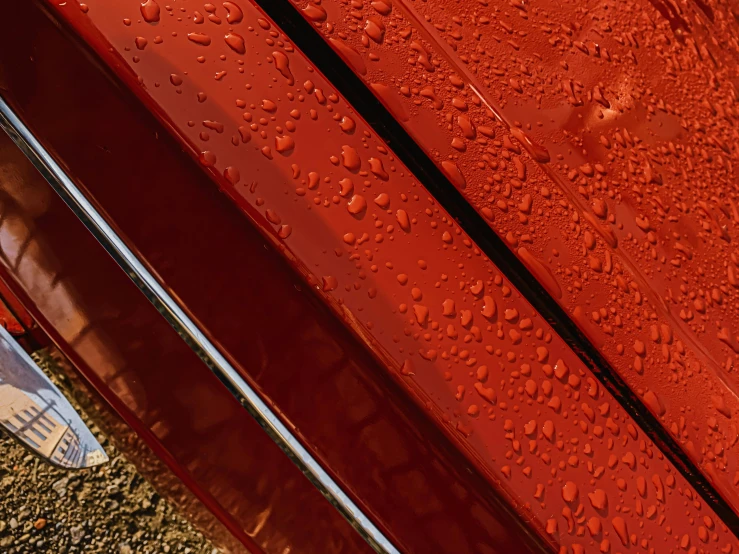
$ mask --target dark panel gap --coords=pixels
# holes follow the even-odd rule
[[[255,0],[261,8],[289,37],[294,44],[308,57],[374,130],[394,151],[398,157],[430,191],[440,204],[498,267],[506,277],[548,322],[594,373],[600,382],[619,401],[630,417],[640,425],[643,430],[730,529],[739,531],[739,517],[684,452],[676,440],[647,409],[603,356],[590,342],[566,313],[455,187],[448,180],[421,148],[353,72],[301,15],[290,0]]]

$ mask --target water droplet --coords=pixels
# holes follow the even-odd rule
[[[370,171],[379,179],[386,181],[389,179],[389,176],[385,170],[381,159],[372,157],[368,161],[370,167]]]
[[[227,45],[234,51],[240,54],[244,54],[246,51],[246,47],[244,39],[242,36],[236,33],[227,33],[224,38]],[[208,44],[210,43],[210,39],[208,39]]]
[[[643,397],[645,403],[650,410],[658,416],[664,415],[666,410],[662,402],[653,390],[648,390]]]
[[[588,494],[588,497],[592,506],[597,510],[604,510],[607,504],[608,499],[607,495],[605,491],[601,489],[597,489],[593,492]]]
[[[230,166],[225,169],[224,174],[225,178],[233,185],[237,184],[240,179],[240,173],[238,169],[232,166]]]
[[[402,209],[398,209],[396,213],[396,218],[401,228],[406,232],[410,232],[411,226],[409,217],[406,211]]]
[[[367,206],[366,199],[365,201],[364,197],[356,193],[351,199],[347,205],[347,208],[350,213],[355,216],[360,215],[366,210]]]
[[[289,63],[289,59],[287,55],[280,51],[276,51],[272,54],[275,61],[275,66],[282,75],[284,77],[287,79],[289,85],[294,85],[294,78],[290,70]]]
[[[295,147],[295,143],[292,137],[288,136],[276,136],[275,139],[275,150],[279,153],[287,156],[287,155],[291,154]]]
[[[267,209],[265,212],[266,217],[269,222],[276,225],[279,225],[282,221],[280,216],[275,211],[271,209]]]
[[[191,41],[199,45],[206,46],[211,45],[211,38],[207,35],[203,33],[188,33],[187,37]]]
[[[379,44],[383,43],[385,31],[385,26],[381,18],[374,16],[370,16],[365,23],[364,31],[370,39]]]
[[[483,399],[492,404],[495,404],[497,399],[497,394],[494,389],[489,387],[485,387],[483,383],[478,381],[479,382],[474,383],[474,387],[477,392]]]
[[[354,172],[358,171],[361,165],[361,161],[357,152],[353,147],[347,145],[343,145],[342,150],[341,157],[342,165],[350,171]]]
[[[386,193],[380,193],[374,200],[375,203],[380,207],[384,209],[388,208],[390,204],[390,198],[388,194]]]
[[[322,279],[322,292],[329,292],[336,289],[338,286],[338,281],[335,277],[331,276],[324,276]]]
[[[356,127],[354,120],[350,117],[346,115],[342,117],[340,124],[340,128],[345,132],[349,134],[353,133]]]
[[[324,8],[311,2],[302,10],[305,16],[312,21],[318,23],[325,21],[327,17],[327,14]]]
[[[283,239],[287,238],[291,235],[292,231],[292,227],[286,224],[281,226],[278,232],[278,236]]]
[[[497,310],[497,306],[495,301],[493,297],[489,296],[484,296],[483,301],[484,299],[484,304],[481,312],[483,316],[489,319],[493,318],[496,314]]]
[[[202,165],[206,167],[212,167],[216,162],[216,155],[211,151],[202,151],[199,156],[199,160]]]
[[[630,546],[629,538],[626,523],[623,518],[617,516],[612,519],[612,524],[615,531],[621,541],[622,545],[626,547]]]
[[[339,191],[340,196],[344,197],[348,197],[353,193],[354,189],[354,185],[351,179],[345,178],[339,181],[340,189],[340,193]]]
[[[513,127],[511,129],[511,133],[522,145],[534,160],[540,163],[548,163],[550,160],[550,155],[547,149],[534,141],[520,129]]]
[[[415,303],[413,307],[415,317],[418,324],[422,326],[426,325],[428,320],[429,310],[426,306],[420,305]]]
[[[156,23],[160,21],[160,8],[155,0],[146,0],[140,4],[140,11],[144,20],[148,23]]]
[[[239,6],[233,2],[227,1],[222,4],[227,11],[227,22],[233,24],[241,22],[243,18],[243,12]]]
[[[562,489],[562,496],[565,501],[569,503],[575,501],[578,496],[578,488],[576,484],[572,481],[567,481]]]
[[[392,0],[375,0],[371,2],[371,6],[379,13],[385,16],[390,14],[392,10]]]

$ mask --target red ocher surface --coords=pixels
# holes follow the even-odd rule
[[[737,361],[739,352],[739,253],[736,249],[739,202],[734,164],[737,160],[737,13],[725,2],[602,1],[529,3],[462,0],[343,2],[293,0],[302,13],[363,80],[554,297],[730,503],[739,509]]]
[[[622,550],[731,552],[737,541],[582,363],[404,167],[280,31],[249,1],[210,4],[121,1],[113,3],[95,0],[86,4],[48,2],[49,8],[67,19],[166,124],[236,203],[254,221],[366,344],[500,491],[551,544],[573,552]]]

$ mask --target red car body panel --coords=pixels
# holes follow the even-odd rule
[[[18,113],[184,307],[399,549],[411,552],[517,552],[544,546],[575,552],[629,549],[730,551],[737,540],[597,378],[313,66],[254,4],[244,1],[202,8],[185,2],[169,7],[148,2],[42,3],[125,83],[205,171],[200,172],[143,108],[104,78],[95,58],[85,61],[32,5],[25,8],[32,31],[20,27],[2,37],[15,51],[2,55],[0,83]],[[92,239],[36,174],[30,178],[48,210],[34,209],[33,194],[20,186],[19,225],[40,234],[19,257],[33,260],[32,271],[6,262],[4,278],[99,392],[141,432],[246,547],[268,551],[356,551],[364,548],[356,535],[285,458],[229,395],[145,300]],[[70,309],[36,282],[37,275],[70,275],[75,300]],[[98,340],[85,342],[67,318],[74,314],[93,325]],[[13,67],[18,52],[30,54],[34,62]],[[85,83],[84,95],[73,87],[76,80]],[[10,245],[19,233],[7,231]]]
[[[293,417],[332,470],[345,474],[345,486],[371,506],[367,511],[393,523],[392,540],[409,551],[454,551],[462,545],[490,544],[494,552],[539,551],[537,543],[526,538],[527,530],[488,489],[483,479],[472,475],[466,462],[397,390],[374,361],[238,211],[131,95],[119,88],[32,3],[20,7],[19,19],[34,24],[4,34],[0,57],[0,88],[11,93],[15,108],[77,180],[118,194],[108,206],[117,207],[116,217],[135,223],[130,230],[158,270],[211,324],[244,357],[259,389],[269,391]],[[361,552],[366,548],[360,537],[317,492],[173,331],[4,134],[3,187],[9,212],[1,229],[5,235],[3,277],[71,361],[113,407],[220,519],[251,549],[269,552]],[[93,322],[95,332],[82,341],[79,327],[64,325],[69,320]],[[16,57],[36,60],[25,67],[14,64]],[[30,243],[21,257],[13,244]],[[96,101],[78,93],[79,81]],[[50,285],[63,280],[68,293]],[[21,230],[8,231],[12,220]],[[281,317],[264,318],[271,311]]]
[[[733,507],[739,510],[739,437],[733,416],[739,409],[736,369],[739,358],[739,256],[736,247],[739,213],[736,182],[738,21],[733,2],[594,1],[574,4],[557,2],[535,7],[522,2],[494,8],[494,3],[479,0],[413,2],[406,0],[365,4],[361,9],[349,2],[325,0],[319,5],[302,0],[294,4],[374,93],[382,82],[394,100],[388,105],[412,136],[562,306],[623,379]]]
[[[208,530],[217,542],[234,551],[282,551],[287,545],[324,548],[328,551],[363,550],[364,543],[349,525],[333,510],[217,379],[212,375],[126,276],[4,133],[0,138],[0,156],[3,175],[3,223],[0,229],[3,256],[2,277],[31,311],[37,321],[98,392],[171,469],[225,525],[228,531],[217,526]],[[294,519],[296,502],[315,513],[316,520]]]

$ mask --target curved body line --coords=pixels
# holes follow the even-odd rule
[[[244,379],[165,290],[83,194],[0,96],[0,126],[23,152],[69,207],[189,346],[249,412],[270,437],[322,494],[347,520],[377,553],[396,554],[400,553],[321,466]]]

